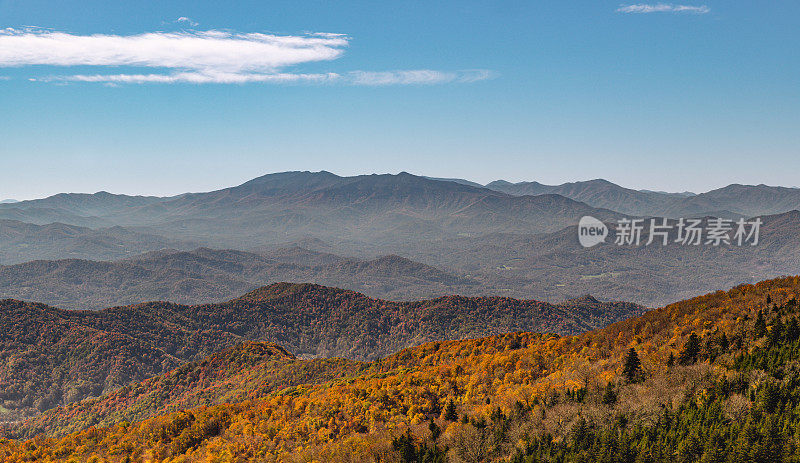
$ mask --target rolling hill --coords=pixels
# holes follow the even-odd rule
[[[73,259],[53,261],[34,261],[0,268],[0,297],[38,301],[63,308],[96,309],[153,300],[167,300],[187,304],[209,303],[230,299],[269,283],[291,281],[314,283],[351,289],[371,296],[392,299],[417,299],[464,292],[474,293],[479,282],[396,256],[384,256],[369,260],[349,259],[296,247],[272,249],[264,255],[239,251],[201,248],[190,251],[162,250],[112,262]]]
[[[100,308],[152,300],[169,300],[185,304],[209,303],[228,299],[266,284],[281,281],[308,282],[354,290],[372,297],[394,300],[419,300],[455,293],[468,296],[491,295],[556,302],[590,293],[604,300],[619,298],[655,307],[724,287],[800,272],[800,211],[762,217],[759,246],[684,246],[672,242],[667,246],[616,246],[613,233],[604,244],[586,250],[577,243],[575,226],[549,234],[496,234],[431,241],[408,249],[397,245],[388,251],[406,251],[405,257],[391,255],[368,259],[346,258],[325,251],[331,247],[319,240],[307,240],[304,244],[317,250],[296,246],[264,247],[255,252],[201,248],[190,251],[162,250],[111,262],[79,260],[35,261],[0,268],[0,297],[39,301],[64,308]]]
[[[799,376],[794,366],[800,357],[800,278],[792,277],[741,286],[676,303],[595,331],[567,337],[529,333],[509,333],[476,339],[427,343],[354,368],[338,365],[321,369],[317,382],[313,375],[283,389],[249,390],[251,383],[245,380],[240,388],[230,380],[243,377],[236,367],[220,374],[220,358],[233,357],[232,363],[253,370],[252,376],[280,378],[286,362],[294,361],[276,346],[246,344],[199,363],[201,368],[194,364],[103,397],[60,409],[17,426],[15,431],[44,430],[51,436],[24,441],[0,441],[0,454],[9,462],[103,458],[112,461],[239,459],[277,461],[298,458],[309,461],[397,461],[534,462],[561,455],[565,461],[789,461],[800,446],[796,433]],[[199,371],[209,371],[210,405],[189,408],[134,422],[122,421],[107,427],[87,427],[93,422],[107,424],[142,410],[164,410],[196,396]],[[239,403],[227,403],[215,397],[248,397]],[[268,373],[261,365],[272,361],[275,368]],[[227,383],[233,390],[221,393]]]
[[[55,434],[65,434],[92,426],[108,426],[122,421],[135,422],[159,415],[195,407],[226,403],[236,403],[263,397],[272,392],[296,386],[325,383],[338,378],[355,376],[366,369],[367,364],[342,358],[300,360],[276,344],[244,342],[225,349],[199,361],[186,363],[169,372],[117,390],[101,397],[88,399],[51,410],[26,421],[24,427],[16,428],[21,436],[32,437],[40,433]],[[71,423],[66,428],[62,425],[67,421]]]
[[[155,302],[95,311],[73,311],[13,300],[0,300],[0,402],[5,420],[32,414],[87,397],[109,392],[121,386],[169,371],[186,362],[195,362],[216,351],[246,341],[274,342],[300,357],[344,357],[356,360],[374,360],[406,347],[434,340],[459,339],[522,330],[574,334],[642,313],[645,308],[629,303],[603,303],[587,300],[561,305],[501,298],[469,298],[457,296],[402,303],[369,298],[354,292],[308,284],[277,283],[224,303],[189,306],[163,302]]]
[[[61,223],[51,223],[44,225],[38,225],[12,220],[0,220],[0,264],[6,265],[36,260],[72,258],[95,259],[121,259],[153,250],[168,248],[189,249],[198,247],[196,243],[184,242],[149,233],[136,232],[119,226],[96,229]]]

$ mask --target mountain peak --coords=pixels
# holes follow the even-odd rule
[[[264,286],[249,292],[241,297],[234,299],[230,302],[261,302],[278,299],[282,299],[301,296],[308,294],[325,294],[329,295],[350,294],[364,296],[352,291],[309,283],[296,283],[280,282]]]
[[[514,184],[505,180],[499,179],[497,180],[496,180],[486,184],[486,187],[490,187],[494,186],[498,187],[503,186],[511,186]]]
[[[563,303],[563,305],[582,304],[598,304],[602,303],[590,294],[586,294],[579,297],[566,300]]]

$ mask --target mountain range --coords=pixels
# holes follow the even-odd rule
[[[725,187],[698,194],[686,192],[682,193],[670,193],[628,189],[602,179],[581,182],[567,183],[559,185],[544,185],[537,182],[510,183],[502,180],[489,183],[486,188],[518,196],[527,195],[558,194],[590,205],[594,207],[604,208],[635,216],[679,218],[713,216],[729,218],[751,217],[784,213],[800,208],[800,189],[759,185],[750,185],[732,184]]]
[[[328,252],[333,249],[320,240],[307,240],[295,245],[259,248],[252,252],[198,248],[187,251],[164,249],[113,261],[74,259],[28,262],[0,267],[0,297],[34,300],[65,308],[94,309],[151,300],[167,300],[188,304],[208,303],[226,300],[266,284],[282,281],[308,282],[356,290],[369,296],[394,300],[424,299],[449,294],[461,294],[469,296],[494,295],[525,299],[536,295],[542,300],[557,302],[590,293],[604,300],[623,299],[653,307],[729,285],[753,282],[777,275],[800,273],[800,212],[763,217],[758,246],[685,246],[674,242],[674,230],[668,246],[616,246],[613,225],[607,242],[586,250],[577,243],[575,226],[549,234],[494,234],[435,241],[406,250],[411,256],[387,255],[369,259],[345,257]],[[642,242],[647,242],[648,230],[644,230]],[[112,240],[107,249],[114,249]]]
[[[188,306],[166,302],[154,302],[94,311],[74,311],[9,299],[0,301],[0,409],[3,422],[92,396],[96,397],[125,385],[167,372],[188,362],[196,362],[217,351],[245,341],[274,342],[300,357],[343,357],[356,360],[374,360],[407,347],[435,340],[464,339],[514,331],[534,331],[564,334],[575,334],[643,313],[646,309],[635,304],[623,302],[605,303],[586,297],[556,305],[536,301],[494,297],[469,298],[456,296],[400,303],[370,298],[355,292],[309,284],[276,283],[223,303]]]
[[[194,193],[168,197],[125,196],[101,192],[93,194],[60,194],[42,199],[0,205],[0,219],[15,220],[42,225],[55,222],[98,228],[104,226],[152,226],[161,224],[234,217],[236,213],[246,211],[255,218],[293,218],[297,222],[284,224],[281,229],[301,231],[312,227],[317,213],[323,213],[330,224],[337,218],[364,219],[370,216],[388,218],[397,215],[407,215],[406,219],[426,221],[432,226],[449,224],[464,227],[463,233],[518,230],[519,225],[533,225],[525,232],[556,231],[579,205],[552,197],[568,198],[597,209],[604,209],[635,216],[691,217],[711,215],[722,212],[745,217],[778,214],[796,209],[800,203],[800,189],[759,185],[733,185],[703,193],[669,193],[625,188],[601,179],[547,186],[537,182],[512,183],[500,180],[482,186],[468,180],[422,177],[404,173],[396,175],[367,175],[344,177],[322,172],[289,172],[265,175],[235,187],[204,193]],[[561,212],[541,221],[542,208],[551,208],[550,212]],[[487,214],[502,223],[486,223]],[[503,209],[487,210],[502,205]]]
[[[467,277],[450,273],[394,255],[368,260],[351,259],[294,246],[258,254],[242,251],[201,248],[190,251],[160,250],[113,262],[73,259],[49,261],[38,260],[0,268],[0,297],[39,301],[62,308],[92,309],[131,304],[147,300],[165,300],[190,304],[215,302],[230,299],[266,284],[287,280],[350,288],[373,296],[398,300],[431,297],[447,293],[478,293],[479,282]]]
[[[376,297],[401,300],[428,298],[447,294],[496,295],[556,302],[589,293],[604,299],[625,299],[654,307],[717,288],[800,272],[797,255],[800,244],[796,211],[800,206],[800,190],[793,188],[735,185],[699,194],[659,192],[627,189],[601,179],[550,186],[533,182],[513,183],[498,181],[483,186],[466,180],[419,177],[409,174],[342,177],[325,171],[269,174],[227,189],[167,197],[127,196],[102,192],[94,194],[60,194],[48,198],[0,205],[0,270],[0,296],[36,299],[65,307],[95,308],[155,299],[168,299],[191,304],[223,300],[274,281],[304,281],[348,288]],[[577,245],[575,223],[586,214],[610,224],[623,217],[764,217],[764,237],[756,248],[663,247],[617,248],[605,245],[586,250]],[[274,254],[299,247],[312,254],[328,255],[331,263],[296,263]]]
[[[319,172],[288,172],[264,175],[235,187],[204,193],[189,193],[171,197],[152,197],[119,195],[102,192],[91,194],[60,194],[42,199],[7,203],[0,205],[0,219],[17,220],[37,224],[61,222],[73,225],[110,226],[142,226],[207,218],[215,212],[218,219],[244,210],[258,215],[271,215],[281,208],[292,207],[298,211],[294,218],[302,217],[309,222],[320,207],[332,215],[328,219],[345,214],[405,214],[439,223],[462,223],[459,219],[469,218],[477,221],[466,228],[473,230],[480,227],[513,229],[520,224],[506,214],[513,212],[518,220],[525,222],[535,218],[542,207],[562,207],[564,213],[577,206],[565,201],[523,198],[529,196],[562,196],[598,209],[605,209],[628,215],[678,218],[713,215],[722,212],[744,217],[778,214],[796,209],[800,203],[800,189],[762,185],[732,185],[702,193],[673,193],[625,188],[602,179],[550,185],[533,182],[512,183],[500,180],[483,185],[463,179],[422,177],[406,173],[343,177],[323,171]],[[479,220],[494,205],[506,206],[505,210],[495,210],[493,217],[512,222],[491,225]],[[546,223],[538,223],[530,232],[559,226],[563,217],[553,217]]]
[[[186,194],[171,198],[133,197],[100,193],[92,195],[70,194],[0,206],[0,218],[38,224],[57,222],[96,228],[117,225],[176,239],[199,242],[205,245],[241,248],[280,243],[309,236],[338,244],[365,243],[374,247],[393,243],[412,243],[450,236],[478,235],[490,232],[534,232],[555,231],[573,223],[583,215],[591,214],[604,219],[612,219],[619,214],[595,208],[559,195],[517,196],[448,181],[437,181],[407,174],[342,177],[326,172],[290,172],[263,176],[238,186],[208,193]]]

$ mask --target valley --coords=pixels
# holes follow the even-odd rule
[[[167,300],[190,304],[218,302],[275,281],[307,282],[340,287],[391,300],[414,300],[455,294],[544,300],[553,304],[587,294],[607,300],[626,300],[653,307],[721,288],[800,272],[800,205],[796,189],[736,185],[696,195],[634,191],[600,180],[553,186],[495,183],[483,187],[457,180],[436,180],[409,174],[342,177],[324,171],[270,174],[224,190],[159,198],[108,194],[65,194],[39,200],[0,205],[0,247],[0,297],[35,300],[67,308],[94,309],[151,300]],[[721,211],[730,211],[730,217],[760,217],[763,221],[760,245],[755,247],[615,246],[611,240],[587,251],[577,244],[575,224],[582,215],[591,215],[611,224],[630,213],[715,217]],[[57,219],[66,223],[36,224]]]

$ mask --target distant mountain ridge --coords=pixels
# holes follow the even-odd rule
[[[266,284],[287,280],[334,285],[390,299],[418,299],[466,289],[476,293],[477,281],[394,255],[368,260],[350,259],[294,247],[276,249],[262,255],[241,251],[199,248],[192,251],[160,250],[114,262],[80,260],[34,261],[0,268],[0,297],[40,301],[57,307],[80,309],[97,309],[152,300],[167,300],[189,304],[217,302],[227,300]]]
[[[652,213],[661,208],[666,208],[678,199],[674,196],[669,194],[644,192],[621,187],[606,180],[598,179],[581,182],[567,183],[555,186],[541,184],[537,182],[524,182],[513,184],[502,181],[498,181],[487,184],[486,187],[494,190],[516,195],[530,195],[557,194],[598,207],[609,208],[627,214],[639,216],[650,215],[659,215]]]
[[[516,297],[526,295],[550,301],[559,301],[590,293],[600,298],[629,300],[654,307],[702,294],[715,288],[753,282],[788,274],[800,274],[800,210],[762,217],[758,245],[685,246],[674,242],[676,236],[673,228],[670,245],[645,245],[649,232],[644,230],[641,246],[615,245],[615,223],[607,223],[610,233],[604,244],[586,249],[577,242],[577,225],[547,234],[493,234],[475,238],[465,237],[433,244],[408,256],[412,259],[452,271],[460,271],[489,287],[506,290],[496,293]]]
[[[141,232],[117,226],[105,228],[92,228],[55,222],[44,225],[39,225],[13,220],[0,220],[0,264],[12,264],[40,259],[48,260],[75,257],[105,260],[121,259],[152,250],[167,248],[195,249],[199,244],[164,237],[153,233]]]
[[[577,204],[551,198],[547,200],[520,197],[560,196],[602,210],[593,213],[607,216],[613,212],[639,216],[700,216],[719,211],[746,217],[781,213],[800,208],[800,189],[759,185],[732,185],[703,193],[671,193],[625,188],[603,179],[574,182],[557,185],[545,185],[534,181],[514,183],[498,180],[484,186],[465,179],[415,176],[407,173],[343,177],[327,172],[294,171],[263,175],[237,186],[204,193],[191,193],[170,197],[127,196],[100,192],[93,194],[59,194],[47,198],[0,205],[0,219],[15,220],[41,225],[56,222],[96,228],[117,225],[128,227],[164,227],[167,223],[177,227],[172,238],[183,238],[180,227],[192,224],[206,230],[191,238],[196,238],[215,230],[208,220],[234,219],[240,227],[251,228],[255,219],[274,231],[298,233],[313,231],[315,225],[338,224],[342,221],[364,221],[372,225],[372,232],[389,233],[392,227],[417,226],[419,232],[430,231],[434,228],[459,227],[463,233],[554,231],[567,225],[567,218],[574,218]],[[378,216],[390,225],[385,230],[374,229]],[[242,218],[240,214],[248,214],[249,221]],[[584,205],[583,213],[591,212]]]
[[[605,243],[586,250],[577,243],[575,226],[547,234],[495,234],[435,241],[411,250],[407,256],[388,255],[369,258],[347,258],[326,251],[326,243],[316,240],[302,241],[308,248],[297,246],[266,247],[255,252],[201,248],[189,250],[162,249],[111,262],[82,260],[38,261],[0,267],[0,296],[26,300],[37,300],[65,308],[100,308],[148,300],[168,300],[189,304],[214,302],[228,299],[268,283],[280,281],[308,282],[354,290],[374,297],[393,300],[429,299],[448,294],[472,296],[492,295],[559,302],[588,293],[605,300],[621,299],[655,307],[722,287],[800,272],[800,210],[787,213],[763,217],[758,246],[683,246],[673,242],[667,246],[619,246],[614,243],[614,223],[608,223],[611,234]],[[644,230],[643,243],[649,234]]]
[[[342,177],[324,172],[289,172],[266,175],[233,187],[211,192],[186,194],[170,198],[130,197],[100,193],[93,195],[63,195],[11,205],[0,205],[0,217],[37,224],[54,221],[96,228],[118,225],[140,232],[160,235],[173,240],[196,242],[206,246],[245,249],[306,237],[312,237],[354,249],[404,243],[411,245],[439,238],[500,232],[534,233],[557,230],[576,222],[584,215],[592,215],[602,219],[612,219],[620,215],[612,211],[595,208],[560,195],[516,196],[451,181],[432,180],[407,173]]]
[[[99,227],[106,227],[116,225],[112,222],[101,218],[103,216],[121,212],[132,208],[172,199],[157,197],[133,196],[118,194],[112,194],[105,191],[101,191],[93,194],[77,193],[62,193],[41,199],[0,203],[0,219],[17,220],[39,225],[44,225],[56,222],[61,222],[73,225]]]
[[[727,217],[751,217],[784,213],[800,208],[800,188],[776,187],[764,185],[746,185],[734,184],[721,188],[698,194],[688,192],[673,193],[625,188],[603,179],[596,179],[587,181],[567,183],[559,185],[546,185],[536,182],[512,183],[500,180],[486,184],[487,188],[515,195],[527,195],[558,194],[595,207],[604,208],[631,215],[676,218],[715,215]]]
[[[414,268],[398,261],[323,268],[316,279],[288,264],[244,279],[234,265],[192,273],[174,257],[168,266],[157,267],[163,278],[158,288],[145,282],[156,282],[154,271],[145,269],[132,287],[99,284],[85,292],[77,281],[67,280],[67,294],[51,293],[45,300],[64,304],[83,298],[96,306],[139,300],[136,296],[159,295],[189,303],[210,295],[229,296],[275,280],[309,281],[347,287],[380,297],[401,299],[426,297],[454,292],[470,295],[493,294],[558,301],[587,292],[606,298],[623,298],[655,306],[719,287],[798,272],[797,224],[792,220],[775,220],[771,233],[756,250],[675,249],[642,249],[637,254],[608,248],[579,249],[573,227],[586,214],[611,224],[624,217],[778,217],[800,208],[800,189],[764,186],[735,185],[695,195],[632,190],[601,179],[550,186],[534,182],[493,182],[488,189],[460,179],[431,179],[406,173],[344,177],[326,171],[270,173],[228,189],[163,198],[126,196],[107,193],[58,195],[40,200],[0,205],[0,265],[69,259],[115,261],[148,252],[174,249],[183,252],[200,248],[240,250],[259,255],[294,243],[333,260],[323,263],[283,262],[308,267],[333,264],[339,256],[351,256],[353,261],[371,262],[383,256],[397,255],[457,278],[451,280],[422,267]],[[34,295],[36,277],[28,276],[5,285],[10,294]],[[654,278],[646,285],[633,269],[645,269]],[[43,284],[54,266],[38,264]],[[98,298],[99,293],[117,289],[118,300]],[[40,291],[57,288],[49,281]],[[721,275],[724,266],[734,269]]]

